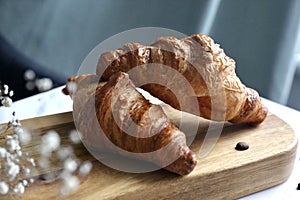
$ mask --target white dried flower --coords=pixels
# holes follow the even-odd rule
[[[36,165],[34,158],[28,158],[28,161],[34,168]]]
[[[77,160],[75,160],[71,158],[67,158],[64,162],[64,169],[71,173],[75,171],[77,169],[78,165],[76,161]]]
[[[60,147],[56,152],[57,156],[60,160],[64,160],[69,157],[73,155],[73,148],[71,146],[68,146],[64,147]]]
[[[52,88],[53,87],[53,83],[51,79],[47,78],[40,78],[42,79],[37,79],[35,82],[35,84],[39,91],[44,92],[42,91],[46,91]]]
[[[9,89],[8,85],[4,85],[3,88],[4,88],[3,92],[6,96],[8,94],[9,90]]]
[[[8,184],[2,181],[1,183],[0,181],[0,194],[3,195],[7,194],[9,192],[9,188]]]
[[[42,168],[44,168],[44,169],[49,167],[49,161],[47,157],[41,157],[38,161],[39,166]]]
[[[24,185],[20,182],[16,185],[15,186],[13,189],[13,192],[17,194],[23,194],[25,192],[25,188]]]
[[[23,133],[23,129],[21,127],[17,127],[15,128],[14,129],[14,133],[19,136]]]
[[[18,140],[19,138],[17,134],[13,134],[12,137],[14,140]]]
[[[57,132],[54,131],[50,131],[43,135],[41,139],[40,152],[43,155],[48,156],[50,155],[52,151],[54,151],[59,148],[60,144],[60,137]]]
[[[14,91],[12,89],[9,93],[9,97],[12,97],[14,95]]]
[[[1,99],[1,104],[6,107],[10,107],[12,105],[12,101],[11,98],[10,98],[6,96],[7,97],[3,97],[2,101]]]
[[[89,174],[92,168],[92,163],[90,161],[86,161],[82,163],[79,168],[79,175],[81,176],[85,176]]]
[[[14,130],[15,134],[17,134],[21,143],[22,144],[24,145],[29,144],[29,143],[31,140],[32,139],[31,134],[29,131],[20,127],[16,127]]]
[[[25,187],[28,186],[28,181],[26,180],[22,180],[22,183]]]
[[[14,119],[14,118],[10,121],[9,121],[7,126],[10,127],[17,127],[21,126],[21,124],[19,120],[18,119]]]
[[[18,157],[22,157],[23,153],[21,150],[17,150],[16,154]]]
[[[67,173],[64,173],[63,177],[62,175],[63,183],[63,184],[60,191],[62,195],[67,195],[76,190],[79,186],[80,182],[78,178],[77,177]]]
[[[6,163],[5,170],[6,170],[6,174],[9,178],[10,181],[14,180],[16,177],[20,172],[20,166],[16,164],[12,161],[8,159]]]
[[[7,153],[6,149],[2,147],[0,147],[0,158],[5,158],[6,157],[6,153]]]
[[[26,70],[24,74],[24,79],[27,81],[34,80],[36,76],[35,72],[32,70]]]
[[[32,90],[35,88],[35,83],[32,81],[28,81],[30,82],[27,82],[25,86],[27,90],[31,91]]]
[[[31,169],[27,167],[26,166],[23,170],[26,175],[29,175],[31,171]]]
[[[6,135],[5,139],[6,137],[6,140],[13,139],[12,135]]]
[[[80,133],[76,130],[72,130],[69,135],[69,137],[70,141],[74,143],[75,144],[79,144],[81,142],[80,137]]]
[[[7,137],[6,144],[6,149],[11,152],[17,151],[21,149],[20,144],[19,146],[19,141],[16,134],[15,136],[14,134],[14,137]]]

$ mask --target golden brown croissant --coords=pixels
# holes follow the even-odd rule
[[[128,72],[135,85],[140,86],[154,96],[177,109],[192,113],[208,119],[238,123],[242,123],[259,124],[266,118],[268,110],[262,103],[261,99],[256,91],[245,86],[236,75],[235,70],[235,61],[231,58],[225,55],[224,51],[210,37],[200,34],[195,34],[180,40],[174,37],[160,37],[151,46],[146,46],[136,43],[127,43],[121,48],[101,54],[97,66],[97,74],[102,76],[102,80],[108,80],[110,76],[119,71]],[[185,83],[181,81],[180,76],[184,77],[193,89],[193,93],[187,94],[184,87]],[[191,102],[191,98],[196,98],[198,109]],[[137,66],[143,66],[137,70],[132,70]],[[151,82],[151,78],[160,83]],[[178,93],[174,95],[174,87]],[[150,64],[156,63],[155,66]],[[177,74],[172,71],[176,70]],[[178,97],[182,100],[179,102]]]
[[[112,76],[103,87],[103,83],[98,83],[100,77],[96,75],[83,75],[69,78],[68,83],[75,82],[78,86],[76,93],[68,91],[67,87],[62,91],[66,94],[70,94],[74,101],[74,107],[75,119],[77,127],[82,134],[82,138],[87,145],[107,151],[112,151],[127,156],[133,156],[129,153],[135,153],[134,158],[149,161],[172,172],[182,175],[187,175],[192,171],[196,164],[195,154],[189,148],[186,144],[186,138],[183,132],[173,125],[167,117],[160,106],[149,103],[136,89],[127,74],[119,72]],[[124,151],[120,151],[108,144],[111,142]],[[102,129],[105,136],[99,131],[99,124]]]

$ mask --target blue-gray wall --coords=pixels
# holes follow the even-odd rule
[[[173,0],[47,0],[0,0],[0,32],[12,43],[23,52],[45,66],[62,72],[66,77],[76,74],[78,67],[90,50],[101,41],[119,32],[133,28],[151,26],[169,28],[187,34],[202,32],[207,33],[220,43],[227,53],[237,61],[237,72],[243,82],[259,91],[263,97],[267,97],[284,104],[287,102],[295,71],[294,56],[297,49],[296,39],[299,31],[300,7],[300,0],[193,0],[187,1]]]

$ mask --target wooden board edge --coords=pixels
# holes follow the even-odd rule
[[[124,195],[117,196],[117,199],[142,199],[146,195],[150,200],[161,199],[171,200],[192,199],[212,199],[216,200],[220,199],[234,199],[246,196],[278,185],[286,181],[289,177],[293,169],[296,156],[297,142],[295,142],[290,148],[278,155],[276,159],[270,158],[253,163],[249,163],[237,170],[233,169],[228,169],[227,172],[223,171],[215,174],[209,174],[203,177],[194,176],[192,178],[188,176],[184,177],[173,177],[174,181],[174,187],[176,184],[176,191],[174,192],[173,184],[164,184],[164,181],[159,182],[160,186],[149,194],[147,187],[137,192],[133,191]],[[257,172],[252,176],[245,176],[245,174],[250,169]],[[279,165],[274,171],[265,165]],[[182,182],[179,187],[176,183],[178,181]],[[213,185],[213,188],[205,187],[208,185]]]

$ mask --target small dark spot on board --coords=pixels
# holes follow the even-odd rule
[[[300,183],[298,183],[297,190],[300,190]]]
[[[249,145],[245,142],[238,142],[236,145],[235,149],[239,151],[243,151],[248,149],[249,147]]]

